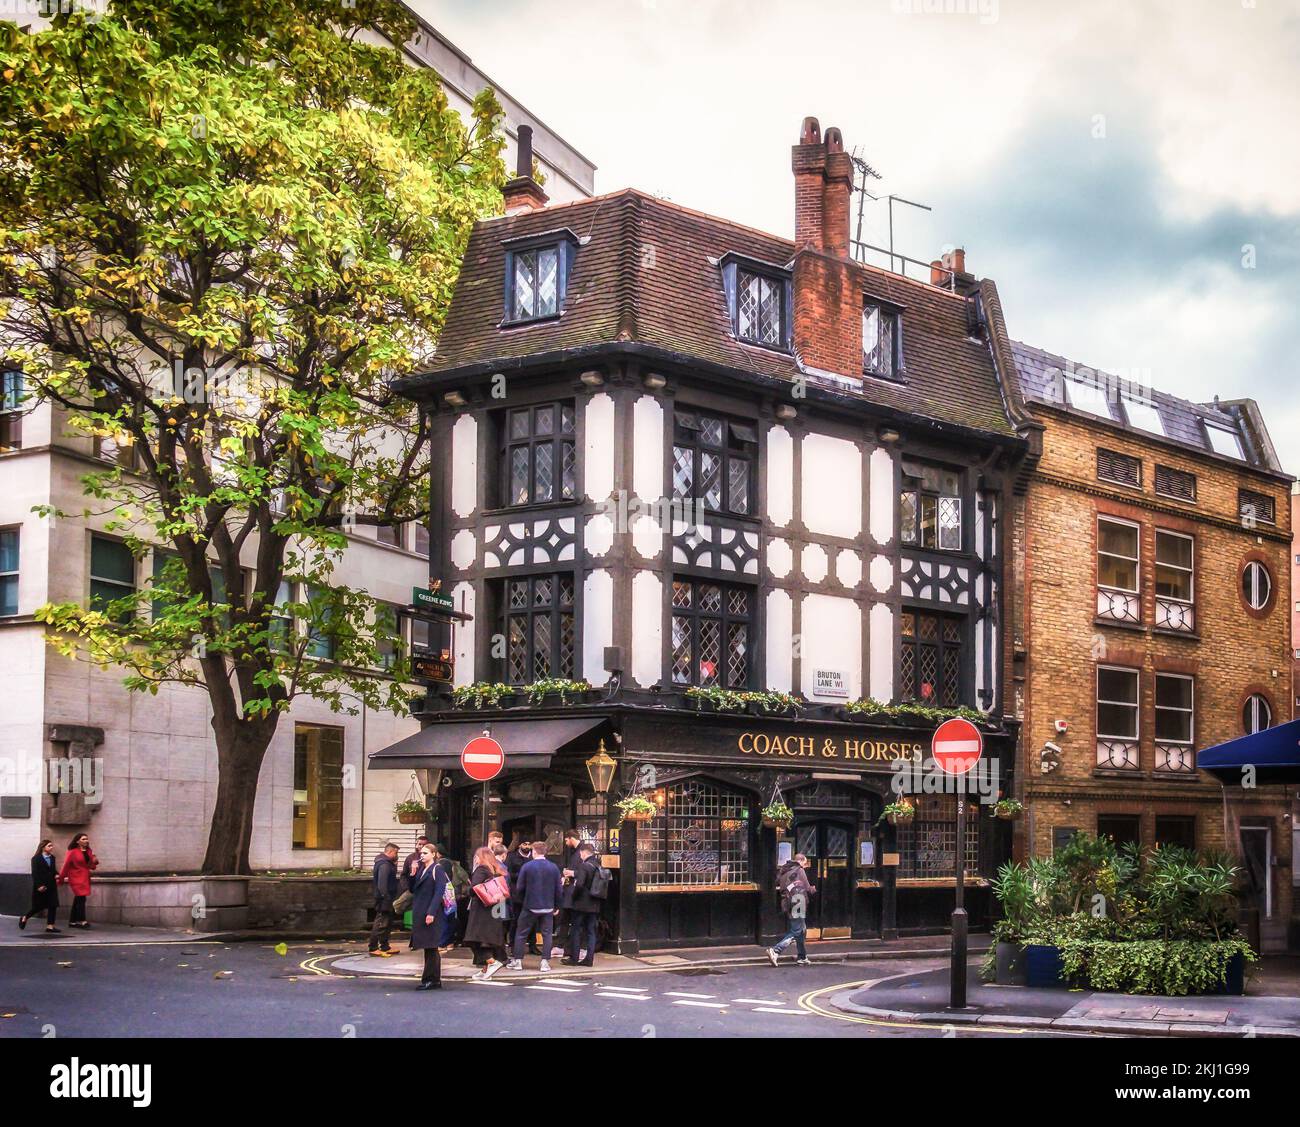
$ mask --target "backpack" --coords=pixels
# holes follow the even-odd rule
[[[594,866],[586,892],[594,899],[603,900],[608,897],[610,884],[612,883],[612,875],[609,869],[598,866]]]
[[[454,895],[457,900],[463,899],[469,895],[471,887],[470,875],[459,862],[451,860],[452,872],[449,884],[454,889]]]

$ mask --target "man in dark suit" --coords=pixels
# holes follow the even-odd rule
[[[568,965],[594,967],[597,922],[601,908],[601,900],[591,894],[591,882],[597,868],[594,858],[595,848],[589,841],[580,845],[573,863],[574,875],[571,887],[570,929],[566,944],[566,956],[563,961]]]
[[[522,896],[519,886],[519,875],[523,868],[532,859],[532,842],[520,841],[509,851],[505,862],[510,890],[511,917],[509,933],[509,946],[512,951],[522,912],[521,905]],[[530,954],[539,954],[531,935],[528,935],[528,949]]]
[[[400,890],[396,862],[399,850],[396,844],[389,842],[374,860],[372,882],[375,905],[374,918],[369,940],[369,952],[372,957],[391,957],[390,938],[394,915],[393,902]]]

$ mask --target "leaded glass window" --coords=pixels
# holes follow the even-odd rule
[[[660,813],[651,821],[640,825],[637,832],[637,887],[731,885],[751,881],[749,851],[752,804],[744,795],[723,789],[709,782],[692,778],[651,793]]]
[[[886,378],[895,378],[897,374],[898,315],[875,304],[865,304],[863,310],[863,350],[864,368],[868,373]]]
[[[784,320],[785,282],[782,278],[739,269],[736,276],[736,311],[735,332],[738,337],[751,342],[777,347],[784,347]]]
[[[698,580],[677,579],[672,583],[671,677],[674,684],[684,686],[717,686],[734,689],[747,688],[751,681],[753,619],[756,596],[753,588]]]
[[[899,858],[898,877],[906,879],[956,877],[956,796],[944,795],[922,795],[915,798],[916,812],[910,823],[900,824],[895,831]],[[969,810],[965,820],[965,873],[978,874],[980,819]]]
[[[570,678],[574,676],[576,647],[574,578],[571,573],[522,577],[504,581],[503,631],[506,640],[505,679],[509,684],[522,685],[550,678]]]
[[[561,256],[559,245],[554,245],[513,252],[512,260],[510,320],[532,320],[555,315],[559,308]]]
[[[964,629],[964,620],[958,616],[905,611],[900,615],[900,648],[899,695],[902,700],[918,702],[928,706],[954,707],[964,703],[962,661]]]
[[[674,499],[700,501],[708,511],[748,514],[752,511],[754,469],[757,435],[753,426],[686,409],[675,411],[672,469]]]
[[[961,473],[946,468],[905,460],[902,465],[902,487],[899,500],[900,532],[902,544],[933,550],[960,551],[963,546],[963,529],[961,487]]]
[[[575,412],[572,402],[559,402],[512,409],[507,412],[502,449],[503,506],[510,507],[572,499],[576,494],[576,476],[577,472]]]

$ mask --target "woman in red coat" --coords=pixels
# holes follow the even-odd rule
[[[69,845],[58,879],[58,883],[69,885],[74,895],[68,926],[86,929],[90,927],[85,917],[86,899],[91,893],[91,871],[97,868],[99,863],[90,847],[88,835],[83,833],[76,836]]]

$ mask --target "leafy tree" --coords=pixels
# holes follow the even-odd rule
[[[0,20],[0,333],[9,359],[23,368],[31,401],[51,403],[69,430],[131,447],[135,468],[108,467],[83,478],[89,501],[138,557],[157,547],[154,582],[136,595],[91,606],[48,605],[39,614],[59,651],[125,670],[130,689],[154,692],[166,681],[204,687],[209,696],[220,774],[204,872],[246,872],[257,777],[278,720],[296,696],[308,693],[341,711],[406,704],[401,655],[387,678],[373,675],[396,644],[392,626],[369,595],[331,581],[350,524],[397,525],[426,515],[427,422],[389,389],[390,378],[414,369],[433,347],[471,225],[501,206],[500,107],[486,91],[463,122],[430,71],[407,66],[396,49],[415,29],[402,7],[385,1],[115,0],[105,14],[72,12],[35,35]]]

